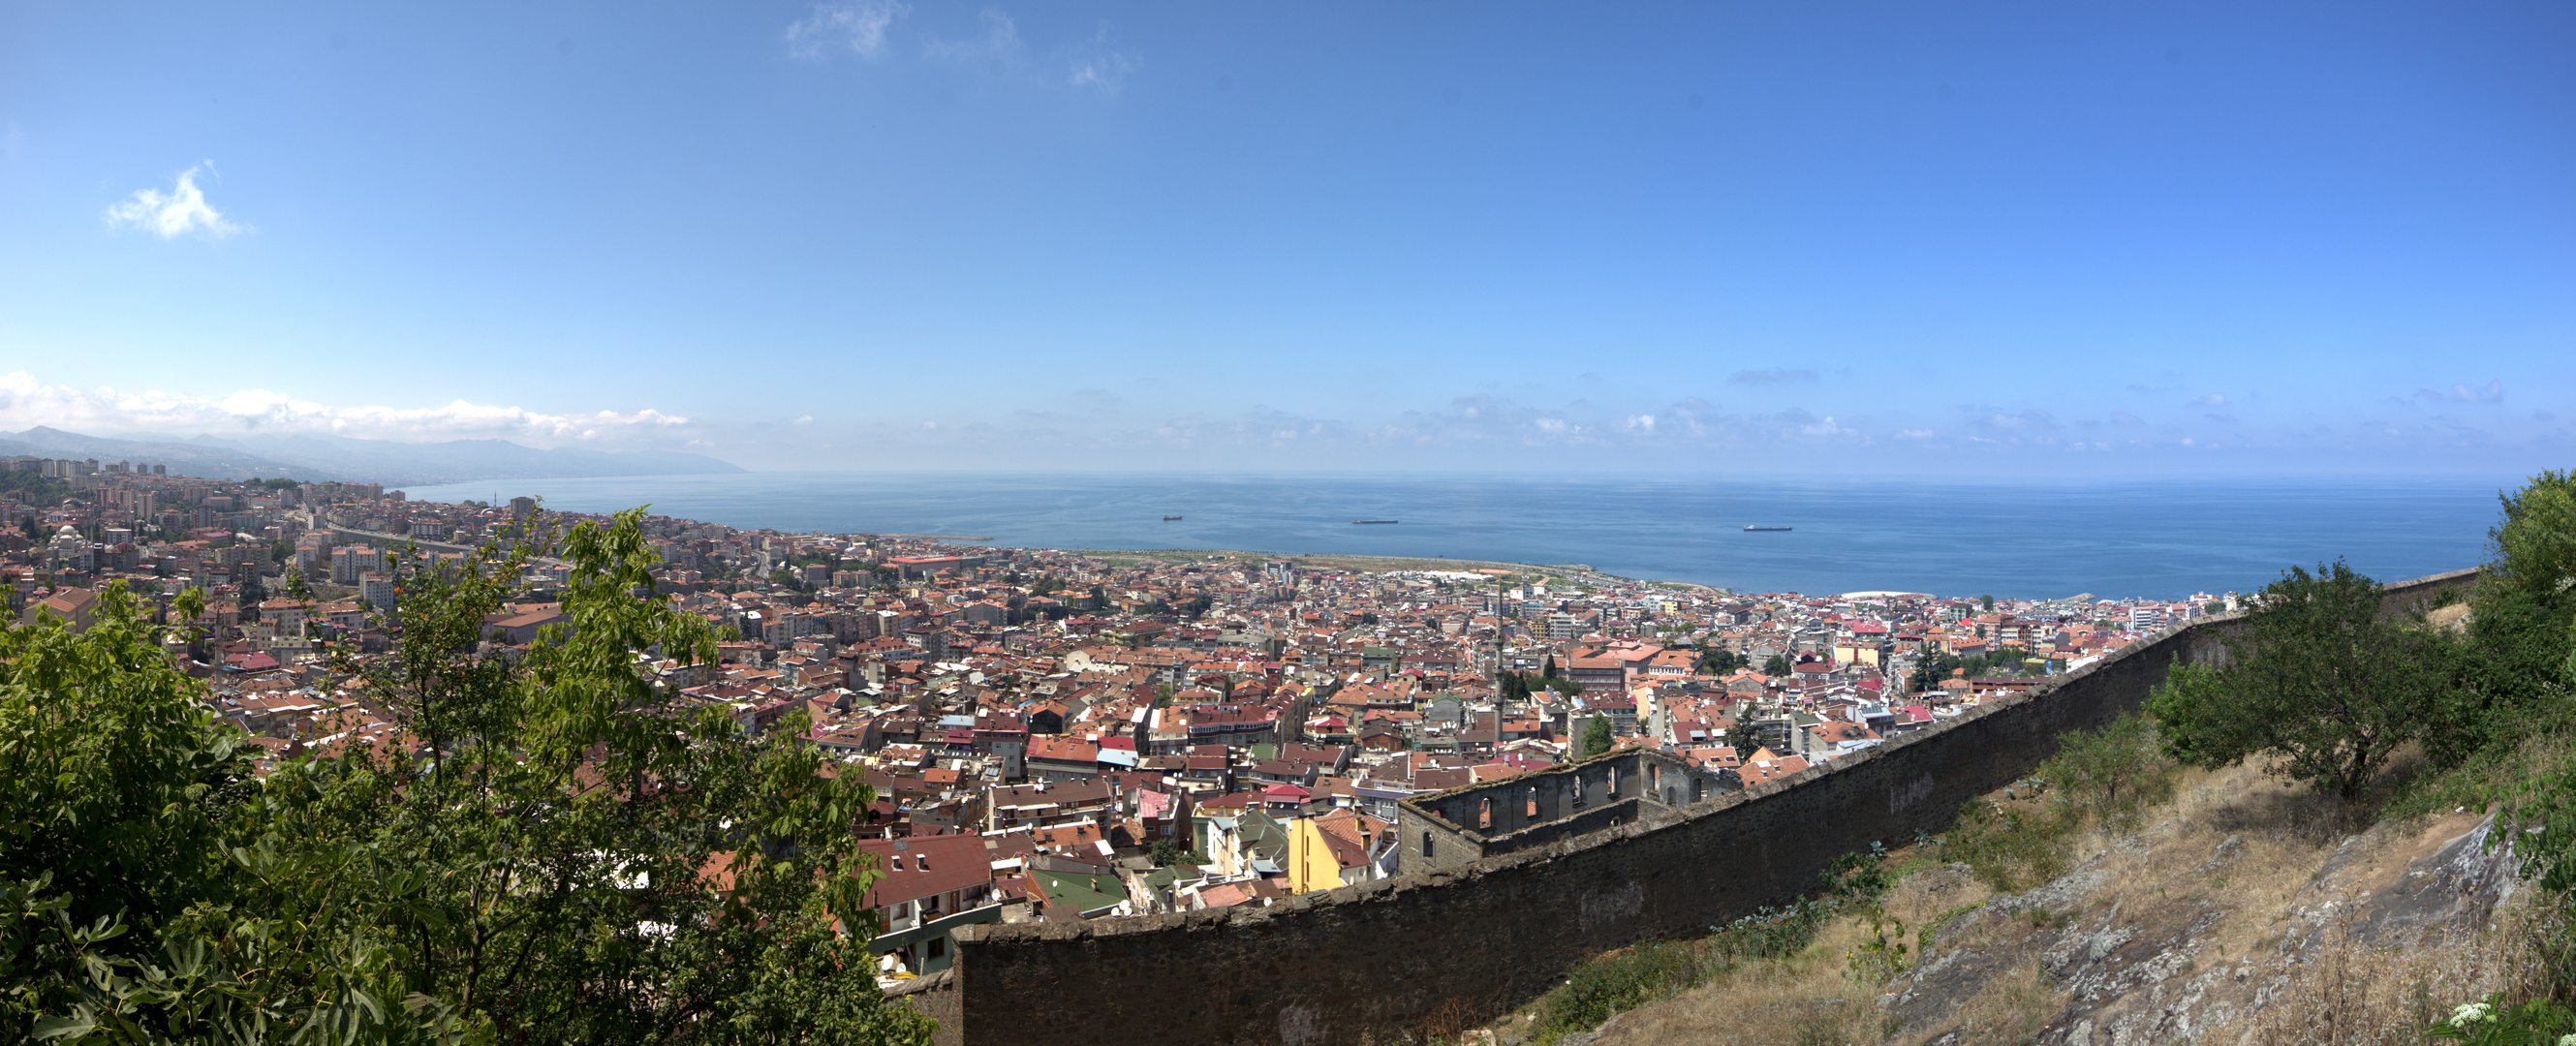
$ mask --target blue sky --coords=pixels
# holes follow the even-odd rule
[[[701,450],[754,468],[1593,468],[2071,476],[2211,472],[2527,471],[2576,459],[2576,7],[2565,4],[959,5],[882,1],[844,4],[0,5],[0,428],[45,424],[103,434],[257,431]]]

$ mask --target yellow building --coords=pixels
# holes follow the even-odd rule
[[[1287,861],[1288,888],[1291,893],[1303,893],[1315,890],[1328,890],[1343,885],[1340,863],[1335,856],[1334,840],[1318,826],[1313,818],[1297,818],[1287,822],[1289,841]]]

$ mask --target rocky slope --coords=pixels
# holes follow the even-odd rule
[[[2525,934],[2514,932],[2516,881],[2509,847],[2489,847],[2492,821],[2468,812],[2380,825],[2352,835],[2332,831],[2333,811],[2321,801],[2241,768],[2193,778],[2160,823],[2122,839],[2095,838],[2067,874],[2027,892],[1990,894],[1960,865],[1930,868],[1908,877],[1887,900],[1887,912],[1903,922],[1911,967],[1875,987],[1853,978],[1840,959],[1870,937],[1849,924],[1820,942],[1803,963],[1741,973],[1621,1016],[1593,1035],[1564,1039],[1612,1044],[1694,1041],[2099,1044],[2354,1042],[2418,1042],[2425,1022],[2488,990],[2511,990],[2531,974]]]

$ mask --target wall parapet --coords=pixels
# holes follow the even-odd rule
[[[1692,935],[1804,894],[1833,857],[1883,841],[1908,840],[1946,828],[1962,803],[2021,778],[2056,751],[2059,734],[2094,727],[2139,706],[2176,660],[2215,662],[2242,616],[2228,614],[2162,630],[2110,658],[1968,711],[1944,724],[1661,817],[1647,817],[1446,868],[1293,897],[1273,906],[1055,923],[985,925],[958,929],[956,976],[965,1042],[1017,1046],[1227,1043],[1314,1046],[1414,1038],[1435,1012],[1489,1018],[1537,996],[1585,957],[1641,939]],[[2384,585],[2389,612],[2415,610],[2475,577],[2469,570]]]

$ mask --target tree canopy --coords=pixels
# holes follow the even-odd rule
[[[1608,719],[1602,716],[1589,719],[1580,740],[1579,758],[1587,758],[1609,751],[1615,743],[1612,728]]]
[[[2350,799],[2359,797],[2391,754],[2441,713],[2450,696],[2443,640],[2421,625],[2381,619],[2383,599],[2377,584],[2339,560],[2312,573],[2296,566],[2265,588],[2258,605],[2225,640],[2227,659],[2221,666],[2177,664],[2147,702],[2172,757],[2214,769],[2257,754],[2270,758],[2274,772]]]
[[[239,732],[214,720],[190,679],[170,666],[130,596],[112,585],[94,627],[77,636],[43,624],[0,636],[0,1038],[66,1041],[926,1042],[928,1021],[881,998],[868,949],[867,869],[851,829],[872,797],[857,775],[837,776],[797,725],[752,737],[723,710],[692,705],[639,668],[645,657],[712,658],[705,623],[649,598],[651,555],[630,512],[608,525],[577,526],[549,549],[573,567],[561,601],[567,621],[515,656],[481,642],[483,616],[502,605],[533,546],[478,551],[457,569],[407,578],[395,651],[353,671],[401,729],[372,741],[346,734],[257,777]]]

